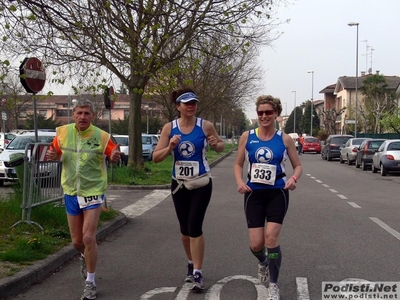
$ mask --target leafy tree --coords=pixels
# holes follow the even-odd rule
[[[313,122],[312,127],[313,131],[314,132],[310,133],[311,125],[311,101],[307,101],[306,104],[305,108],[304,113],[300,122],[300,127],[301,133],[308,133],[313,136],[317,134],[319,130],[319,122],[320,124],[319,118],[315,110],[314,106],[312,106],[312,111],[313,115],[312,122]]]
[[[53,120],[52,116],[49,118],[47,118],[39,114],[37,116],[37,128],[40,129],[54,129],[62,124],[60,123],[62,122],[57,122]],[[32,114],[28,114],[26,120],[25,125],[25,129],[34,129],[34,115]]]
[[[37,55],[54,68],[54,80],[62,83],[69,78],[95,78],[99,80],[97,85],[93,85],[93,89],[102,89],[109,80],[106,75],[115,75],[126,87],[130,96],[129,127],[130,142],[129,147],[129,160],[135,165],[143,167],[141,140],[141,106],[142,96],[151,81],[162,70],[170,69],[173,76],[179,73],[180,67],[178,63],[191,49],[224,60],[228,54],[240,50],[244,51],[251,45],[265,45],[275,38],[272,30],[276,24],[271,15],[271,0],[248,0],[214,1],[208,0],[192,1],[180,0],[176,1],[164,0],[156,1],[104,0],[71,1],[53,0],[49,6],[49,0],[22,0],[16,1],[0,0],[1,15],[0,30],[3,43],[2,52],[17,55]],[[222,37],[219,44],[202,43],[212,36]],[[234,45],[228,44],[234,40]],[[56,70],[57,65],[62,68]]]
[[[400,133],[400,108],[398,107],[396,108],[395,108],[393,112],[388,113],[384,113],[381,120],[382,129],[386,132],[393,132]]]
[[[285,132],[288,133],[298,133],[302,130],[300,130],[300,126],[302,118],[303,113],[301,108],[299,107],[295,107],[295,108],[291,113],[286,123],[285,128]],[[294,116],[296,113],[296,124],[294,124]],[[293,127],[295,126],[296,128]]]
[[[392,113],[396,105],[395,97],[395,93],[391,90],[388,89],[388,85],[385,76],[380,74],[375,74],[366,77],[363,81],[363,83],[360,89],[364,97],[364,103],[360,107],[360,114],[364,120],[366,132],[371,131],[375,133],[381,133],[382,131],[381,123],[380,121],[385,114],[386,113]]]

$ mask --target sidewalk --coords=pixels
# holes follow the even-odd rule
[[[32,265],[27,267],[11,276],[0,279],[0,300],[17,294],[26,288],[41,281],[50,275],[68,261],[78,255],[77,250],[73,248],[72,244],[71,244],[42,260],[36,262]],[[100,228],[98,229],[97,240],[101,240],[117,229],[125,225],[127,221],[125,214],[120,213],[118,217],[106,223]],[[125,186],[109,185],[109,190],[117,189],[136,190],[140,189],[144,190],[163,189],[169,189],[171,185],[167,184],[168,185],[146,186]],[[232,153],[233,152],[229,153],[210,164],[210,169]]]

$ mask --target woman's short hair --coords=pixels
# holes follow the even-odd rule
[[[261,104],[269,104],[272,106],[273,110],[277,112],[279,117],[282,111],[282,105],[280,99],[272,96],[270,95],[262,95],[256,98],[256,112]]]

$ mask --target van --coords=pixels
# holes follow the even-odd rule
[[[288,135],[292,138],[295,144],[296,148],[298,148],[298,144],[299,136],[297,133],[289,133]]]

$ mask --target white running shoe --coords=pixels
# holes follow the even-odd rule
[[[261,283],[267,283],[269,279],[269,270],[268,265],[264,266],[259,263],[258,266],[258,278]]]
[[[269,286],[268,291],[269,289],[269,296],[268,300],[280,300],[279,289],[277,284],[275,283],[271,283]]]

